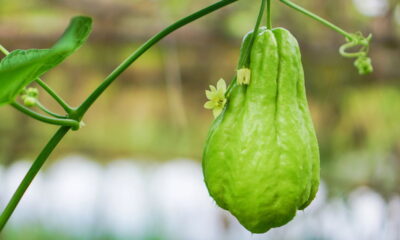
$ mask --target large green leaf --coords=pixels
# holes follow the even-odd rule
[[[92,20],[88,17],[79,16],[73,18],[64,33],[52,48],[48,49],[40,49],[18,50],[14,51],[0,61],[0,105],[12,102],[23,88],[48,71],[55,67],[76,50],[85,42],[91,32]]]

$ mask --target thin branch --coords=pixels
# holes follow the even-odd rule
[[[162,39],[174,31],[204,16],[225,6],[237,1],[238,0],[222,0],[195,13],[176,22],[163,30],[154,36],[145,43],[131,55],[110,74],[103,82],[81,105],[77,110],[76,113],[78,116],[82,117],[90,107],[115,79],[119,76],[134,62],[143,54],[154,45]]]
[[[298,5],[288,0],[280,0],[281,2],[290,7],[319,22],[332,29],[341,34],[352,41],[353,37],[352,35],[341,28],[326,20],[313,13]]]
[[[63,116],[53,112],[48,109],[42,104],[41,103],[41,102],[37,100],[36,102],[36,106],[41,110],[46,113],[52,116],[57,118],[64,119],[68,118],[67,116]]]
[[[11,103],[11,107],[12,106],[23,113],[39,121],[54,125],[65,126],[67,126],[75,128],[79,128],[79,122],[75,120],[69,119],[61,119],[49,117],[43,115],[33,111],[30,109],[16,102]]]

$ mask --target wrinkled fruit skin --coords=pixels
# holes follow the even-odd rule
[[[309,205],[317,193],[319,184],[319,154],[318,145],[306,97],[300,50],[297,41],[287,30],[280,28],[269,30],[260,27],[251,52],[250,66],[251,72],[251,80],[249,85],[239,85],[233,80],[231,89],[228,93],[228,101],[224,110],[213,123],[209,133],[203,155],[203,171],[206,184],[210,194],[219,206],[231,212],[245,228],[254,233],[263,233],[272,228],[282,226],[294,218],[297,210],[303,209]],[[242,49],[250,42],[251,32],[244,38]]]

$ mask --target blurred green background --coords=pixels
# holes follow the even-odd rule
[[[400,193],[400,100],[400,3],[396,0],[333,0],[329,1],[307,0],[298,0],[297,3],[351,32],[361,31],[365,34],[373,33],[370,57],[373,59],[374,73],[366,76],[359,76],[351,60],[342,58],[337,50],[344,41],[343,36],[273,0],[273,25],[288,28],[297,38],[301,47],[306,78],[308,98],[319,141],[321,153],[321,174],[327,186],[329,197],[344,196],[360,186],[368,186],[386,199]],[[253,28],[260,1],[242,0],[181,29],[168,37],[133,64],[97,102],[85,117],[86,128],[69,134],[51,157],[49,166],[60,157],[71,153],[88,156],[104,165],[116,158],[134,158],[153,162],[168,161],[175,158],[201,160],[202,149],[208,129],[213,118],[211,112],[203,108],[205,97],[204,90],[221,78],[230,81],[234,74],[242,36]],[[64,30],[70,18],[76,15],[88,15],[94,18],[94,30],[86,45],[61,65],[42,78],[75,107],[126,57],[146,40],[172,22],[215,1],[145,0],[0,0],[0,43],[9,49],[48,48]],[[33,159],[56,129],[29,119],[10,107],[5,106],[0,109],[0,165],[9,166],[19,159]],[[49,108],[61,112],[60,108],[42,90],[40,98]]]

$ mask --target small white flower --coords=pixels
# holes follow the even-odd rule
[[[207,101],[203,106],[207,109],[213,110],[213,114],[215,118],[221,113],[225,105],[227,100],[225,96],[226,90],[226,82],[222,79],[220,79],[217,83],[217,87],[210,85],[210,90],[206,90],[206,95],[209,101]]]
[[[251,70],[247,68],[243,68],[238,70],[237,71],[237,83],[240,85],[249,85],[250,83],[251,74]]]

